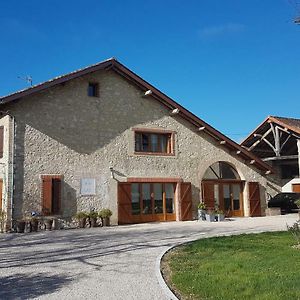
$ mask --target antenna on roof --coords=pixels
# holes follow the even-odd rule
[[[29,84],[31,85],[29,86],[33,86],[33,81],[31,76],[29,75],[24,76],[26,77],[18,76],[19,79],[21,79],[25,81]]]

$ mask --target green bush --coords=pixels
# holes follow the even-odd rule
[[[298,222],[295,223],[291,226],[289,226],[287,225],[288,232],[290,232],[296,241],[299,246],[300,244],[300,227]]]
[[[89,213],[88,216],[89,217],[95,219],[99,218],[98,217],[98,213],[94,211],[93,211]]]
[[[75,214],[75,218],[79,220],[82,219],[87,218],[88,214],[85,212],[78,212]]]
[[[104,218],[108,218],[112,216],[112,211],[110,209],[106,208],[105,208],[99,211],[99,217]]]

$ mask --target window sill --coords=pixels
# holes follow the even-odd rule
[[[175,153],[168,153],[152,152],[134,152],[134,155],[152,156],[158,156],[173,157],[175,156]]]

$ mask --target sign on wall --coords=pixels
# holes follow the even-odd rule
[[[96,182],[95,178],[82,178],[81,181],[80,194],[84,196],[85,195],[96,195]]]

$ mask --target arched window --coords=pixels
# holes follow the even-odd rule
[[[240,178],[237,171],[229,164],[225,162],[220,161],[213,164],[207,169],[204,175],[203,179],[217,180],[224,179],[233,179],[240,180]]]

